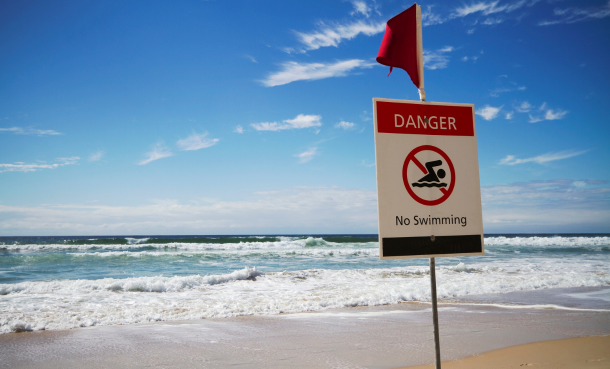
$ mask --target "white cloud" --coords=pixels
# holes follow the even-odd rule
[[[270,87],[282,85],[301,80],[315,80],[333,77],[343,77],[348,75],[352,70],[360,68],[370,68],[377,64],[358,59],[351,59],[353,60],[338,61],[334,63],[309,63],[287,62],[281,65],[282,69],[278,72],[270,74],[265,80],[261,81],[265,86]]]
[[[610,16],[610,1],[601,7],[593,7],[585,9],[577,8],[574,7],[563,9],[558,8],[554,10],[554,15],[559,18],[551,21],[543,21],[538,24],[541,26],[545,26],[559,24],[567,24],[596,19],[601,19]]]
[[[476,111],[476,114],[481,116],[486,120],[491,120],[497,117],[499,112],[502,108],[503,106],[498,107],[494,107],[487,105],[486,106]]]
[[[460,17],[464,17],[472,14],[479,13],[484,15],[488,15],[498,13],[508,13],[518,9],[527,4],[527,0],[521,0],[508,4],[498,6],[499,0],[487,2],[483,1],[477,3],[473,3],[469,5],[464,5],[460,8],[456,8],[452,16],[453,18]]]
[[[546,111],[545,116],[545,120],[556,120],[561,119],[569,112],[567,111],[559,110],[555,111],[550,109]]]
[[[526,101],[525,101],[519,105],[514,107],[518,112],[525,113],[530,111],[533,107],[531,104]]]
[[[535,123],[546,120],[558,120],[563,118],[568,112],[560,109],[555,110],[551,109],[547,109],[547,105],[548,104],[544,103],[540,106],[539,111],[547,111],[542,115],[535,115],[529,114],[529,123]]]
[[[253,56],[249,55],[245,54],[247,55],[244,55],[245,57],[254,63],[258,63],[258,62]]]
[[[363,111],[359,116],[361,120],[365,122],[368,121],[372,120],[371,114],[366,111]]]
[[[234,130],[234,132],[241,134],[245,133],[244,132],[243,127],[241,125],[237,125]]]
[[[515,87],[509,87],[497,88],[493,90],[491,90],[490,95],[493,97],[497,97],[502,93],[516,91],[522,91],[526,90],[526,86],[517,86]]]
[[[36,135],[40,136],[49,135],[61,135],[62,133],[57,132],[53,130],[44,130],[36,129],[29,127],[25,128],[19,127],[11,127],[9,128],[0,128],[0,132],[9,132],[20,135]]]
[[[288,123],[291,127],[289,128],[294,128],[298,129],[303,128],[318,127],[322,125],[320,121],[322,116],[318,115],[309,115],[299,114],[296,118],[292,119],[284,120],[284,122]]]
[[[26,164],[22,162],[17,162],[13,164],[0,164],[0,173],[5,172],[13,171],[22,172],[33,172],[37,170],[44,169],[55,169],[62,166],[71,165],[77,164],[79,157],[71,157],[67,158],[60,158],[56,159],[61,163],[47,164],[43,162],[35,164]]]
[[[147,158],[139,162],[138,165],[145,165],[153,161],[164,158],[168,157],[173,156],[173,154],[168,148],[161,144],[157,144],[153,149],[153,150],[145,154]]]
[[[256,193],[241,201],[195,201],[182,204],[175,201],[161,201],[150,204],[137,206],[74,205],[45,205],[29,207],[0,205],[0,234],[20,234],[24,235],[47,234],[210,234],[258,234],[262,233],[281,234],[325,233],[377,233],[377,193],[371,190],[347,189],[336,187],[298,187],[289,189]]]
[[[101,160],[105,153],[102,151],[98,151],[98,152],[91,154],[88,160],[91,161],[97,161]]]
[[[447,19],[442,18],[440,15],[436,14],[432,11],[433,6],[429,5],[427,5],[423,11],[422,9],[422,26],[428,26],[440,24],[444,23]]]
[[[259,131],[277,131],[291,129],[299,129],[317,127],[319,127],[323,124],[319,121],[322,119],[320,115],[308,115],[300,114],[293,119],[283,120],[283,123],[271,122],[254,123],[250,125],[256,130]]]
[[[486,233],[501,233],[506,232],[515,233],[539,233],[572,232],[576,233],[593,232],[610,232],[610,210],[608,206],[610,199],[610,188],[606,187],[604,181],[559,179],[546,181],[533,181],[506,185],[482,186],[481,190],[483,206],[483,215]]]
[[[341,128],[345,130],[355,129],[355,124],[350,122],[342,121],[334,125],[335,128]]]
[[[505,119],[509,120],[513,119],[514,115],[514,112],[512,111],[507,113],[506,112]]]
[[[317,147],[313,147],[299,154],[294,155],[294,156],[299,158],[299,163],[305,163],[313,159],[313,157],[317,155]]]
[[[310,33],[296,32],[297,37],[301,43],[305,45],[305,50],[315,50],[323,47],[327,47],[331,46],[336,47],[344,40],[350,40],[361,34],[369,36],[375,35],[384,31],[386,26],[386,22],[367,22],[360,20],[354,22],[343,24],[336,23],[329,25],[321,22],[318,26],[319,30]]]
[[[354,10],[349,14],[352,15],[361,14],[366,17],[368,18],[370,15],[372,11],[371,7],[364,1],[362,0],[352,0],[351,2],[354,7]]]
[[[514,165],[527,163],[531,162],[539,164],[542,164],[554,161],[561,160],[581,155],[589,151],[590,150],[578,151],[569,150],[565,151],[543,154],[538,156],[524,159],[519,159],[512,155],[509,155],[505,158],[501,160],[498,164],[505,165]]]
[[[482,24],[487,25],[493,25],[498,24],[503,22],[503,19],[497,18],[495,19],[491,18],[487,18],[486,20],[482,22]]]
[[[486,3],[485,2],[473,3],[469,5],[464,5],[460,8],[456,8],[454,12],[454,17],[462,17],[479,12],[483,12],[486,15],[491,14],[486,12],[491,8],[495,7],[495,5],[499,2],[498,1]]]
[[[181,151],[188,151],[197,150],[210,147],[216,144],[220,140],[215,138],[213,139],[206,138],[208,133],[200,134],[194,133],[186,139],[177,140],[177,144]]]
[[[471,14],[487,10],[490,6],[489,4],[482,2],[478,2],[480,3],[473,3],[470,5],[464,5],[460,8],[456,8],[454,12],[454,17],[464,17]]]
[[[423,56],[424,64],[425,68],[433,70],[438,69],[442,69],[446,68],[449,61],[448,53],[454,50],[454,48],[450,46],[447,46],[442,48],[435,51],[423,50]]]
[[[55,235],[68,234],[80,235],[153,234],[263,234],[377,233],[377,193],[373,190],[349,189],[334,187],[298,187],[289,189],[254,193],[248,199],[237,201],[193,201],[182,204],[176,201],[159,201],[150,204],[134,206],[117,206],[66,204],[33,206],[10,206],[0,205],[0,234],[38,235],[43,234]],[[481,187],[485,233],[501,233],[610,232],[610,190],[604,181],[564,179],[564,180],[537,181]],[[586,186],[574,184],[583,181]]]

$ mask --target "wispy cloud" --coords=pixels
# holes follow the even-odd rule
[[[526,86],[518,86],[516,87],[510,87],[496,88],[492,90],[491,89],[490,95],[493,97],[497,97],[502,93],[516,91],[523,91],[527,89]]]
[[[472,2],[469,4],[465,4],[456,8],[450,13],[446,15],[437,14],[432,11],[432,6],[427,6],[422,12],[422,22],[424,26],[428,26],[432,25],[441,24],[450,20],[462,18],[472,15],[486,17],[483,21],[476,21],[476,24],[487,25],[493,25],[501,23],[505,21],[506,16],[510,13],[526,6],[532,6],[540,0],[519,0],[502,4],[497,0],[495,1],[486,1]],[[468,34],[473,34],[475,30],[472,28],[467,31]]]
[[[80,160],[80,157],[70,157],[68,158],[61,158],[57,159],[60,163],[48,164],[44,163],[44,162],[32,164],[26,164],[22,162],[17,162],[13,164],[0,164],[0,173],[5,172],[13,171],[22,172],[33,172],[37,170],[44,169],[55,169],[62,166],[71,165],[77,164],[78,160]]]
[[[274,122],[268,122],[256,123],[250,124],[254,129],[258,131],[277,131],[291,129],[299,129],[317,127],[319,127],[323,124],[319,121],[322,119],[320,115],[308,115],[300,114],[293,119],[282,120],[282,123]]]
[[[561,119],[569,112],[567,111],[559,110],[555,111],[551,109],[547,110],[544,117],[545,117],[545,120],[556,120]]]
[[[438,69],[442,69],[446,68],[449,61],[449,57],[448,53],[453,52],[454,48],[450,46],[447,46],[440,49],[434,51],[426,50],[423,51],[423,56],[424,64],[425,68],[433,70]]]
[[[61,135],[62,133],[52,130],[44,130],[36,129],[29,127],[24,128],[22,127],[11,127],[9,128],[0,128],[0,132],[4,132],[16,134],[21,135],[36,135],[40,136],[49,135]]]
[[[280,71],[270,74],[265,80],[261,81],[265,86],[270,87],[282,85],[301,80],[315,80],[333,77],[343,77],[348,75],[353,69],[370,68],[377,64],[359,59],[351,59],[353,60],[338,61],[334,63],[309,63],[287,62],[281,65],[282,69]]]
[[[560,24],[569,24],[584,21],[604,18],[610,16],[610,1],[601,7],[592,7],[584,9],[574,7],[562,9],[558,8],[554,9],[554,15],[558,18],[550,21],[543,21],[538,24],[541,26],[546,26]]]
[[[453,15],[452,13],[452,18],[464,17],[472,14],[479,13],[487,16],[488,15],[499,13],[508,13],[516,10],[526,5],[529,2],[526,0],[520,0],[518,1],[502,5],[498,5],[500,1],[491,1],[487,2],[483,1],[476,3],[472,3],[469,5],[464,5],[461,7],[455,9]]]
[[[525,113],[530,111],[533,107],[529,102],[525,101],[519,105],[514,107],[518,112]]]
[[[502,23],[504,20],[500,18],[488,18],[481,22],[481,24],[488,25],[493,25]]]
[[[507,113],[506,112],[505,119],[510,120],[512,120],[514,116],[514,112],[512,111],[511,111]]]
[[[328,24],[321,22],[318,25],[318,30],[309,33],[301,32],[295,32],[299,41],[303,44],[305,50],[315,50],[323,47],[327,47],[331,46],[336,47],[344,40],[350,40],[356,37],[360,34],[371,36],[384,31],[386,23],[382,21],[380,22],[369,22],[361,20],[342,24],[338,23]]]
[[[244,130],[242,126],[241,125],[237,125],[234,130],[235,133],[243,134],[244,132]]]
[[[345,130],[350,130],[355,128],[355,124],[351,122],[342,121],[334,125],[335,128],[341,128]]]
[[[190,151],[197,150],[210,147],[216,144],[220,140],[216,138],[213,139],[207,138],[208,133],[199,134],[194,133],[187,138],[183,139],[177,141],[177,145],[181,151]]]
[[[569,151],[564,151],[552,153],[548,153],[544,154],[534,157],[522,159],[519,159],[512,155],[509,155],[500,161],[498,164],[505,165],[514,165],[527,163],[534,162],[532,163],[542,164],[554,161],[561,160],[581,155],[591,150],[578,151],[568,150]]]
[[[100,161],[104,155],[105,153],[102,151],[97,151],[97,152],[90,155],[88,160],[91,161]]]
[[[610,210],[608,206],[610,199],[610,189],[607,185],[607,181],[591,180],[555,179],[554,180],[522,182],[505,185],[482,186],[481,191],[483,206],[483,215],[486,232],[500,233],[505,232],[522,232],[542,233],[565,232],[608,232],[610,228]]]
[[[368,121],[372,120],[371,113],[367,112],[368,111],[363,111],[359,116],[361,120],[365,122]]]
[[[354,10],[349,14],[352,15],[356,15],[360,14],[368,18],[372,13],[373,12],[373,8],[366,3],[365,1],[361,0],[351,0],[352,6],[353,4]]]
[[[299,163],[304,163],[308,162],[313,159],[313,157],[317,155],[318,154],[317,149],[317,147],[312,147],[303,152],[299,154],[293,155],[298,158],[299,158]]]
[[[141,165],[145,165],[153,161],[164,158],[168,157],[173,156],[173,153],[166,147],[162,144],[157,144],[153,149],[153,150],[145,154],[147,158],[136,164]]]
[[[499,113],[503,106],[497,107],[493,107],[489,105],[486,105],[486,106],[476,111],[476,114],[481,116],[484,119],[489,121],[497,117]]]
[[[546,103],[543,103],[538,110],[540,111],[544,111],[543,115],[533,114],[535,115],[529,114],[529,123],[535,123],[546,120],[558,120],[564,118],[569,112],[559,109],[547,109]]]
[[[427,5],[422,11],[422,26],[429,26],[443,23],[447,20],[446,18],[442,18],[439,14],[433,12],[433,5]]]
[[[249,55],[248,56],[247,54],[243,56],[248,59],[254,63],[258,63],[258,62],[253,56]]]
[[[298,187],[250,194],[248,200],[236,201],[192,201],[186,202],[168,201],[132,206],[86,205],[70,204],[31,206],[8,206],[0,204],[0,230],[5,234],[20,234],[24,235],[59,232],[75,234],[211,234],[218,232],[225,234],[246,234],[259,233],[263,230],[275,234],[354,233],[363,232],[374,233],[377,229],[377,196],[375,191],[334,187]]]

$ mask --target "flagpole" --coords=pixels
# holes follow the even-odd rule
[[[430,272],[431,294],[433,320],[434,332],[435,354],[435,369],[441,369],[440,340],[438,317],[436,284],[435,262],[435,258],[431,257],[429,260]],[[426,97],[424,85],[424,74],[422,30],[421,8],[416,2],[416,17],[417,47],[418,69],[419,80],[418,93],[422,102],[426,101]],[[432,234],[431,241],[434,242],[435,237]]]
[[[421,8],[416,2],[416,14],[417,24],[416,28],[417,34],[417,47],[418,67],[419,81],[418,92],[420,97],[420,101],[426,101],[426,98],[424,84],[424,69],[423,54],[422,31],[422,27]]]

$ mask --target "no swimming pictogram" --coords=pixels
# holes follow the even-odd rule
[[[423,205],[432,206],[438,205],[447,200],[453,191],[455,184],[455,170],[453,164],[447,154],[437,147],[430,145],[423,145],[412,150],[407,156],[404,162],[402,172],[403,181],[406,189],[409,194],[414,200]],[[432,159],[424,161],[424,165],[418,158],[418,156]],[[442,167],[449,168],[448,174]]]

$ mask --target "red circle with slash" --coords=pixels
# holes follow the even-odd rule
[[[402,171],[403,180],[406,190],[413,199],[422,205],[431,206],[439,205],[448,199],[454,189],[455,183],[455,172],[453,164],[445,152],[435,146],[427,145],[422,145],[412,150],[405,159]],[[442,188],[438,188],[444,195],[435,200],[427,200],[417,196],[413,190],[407,176],[407,168],[412,160],[424,174],[428,174],[427,170],[415,156],[418,153],[424,151],[432,151],[440,155],[445,161],[449,167],[451,175],[451,183],[448,189]]]

